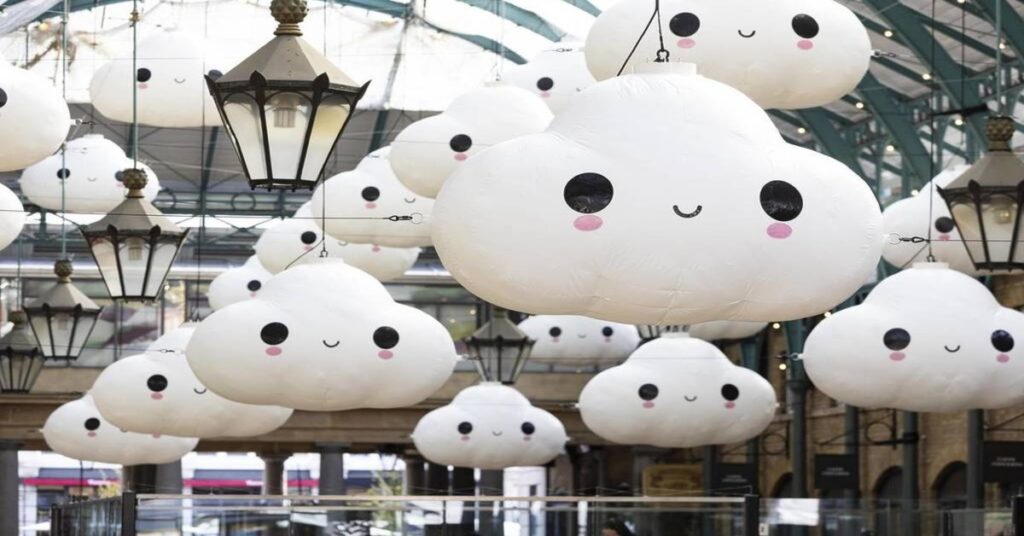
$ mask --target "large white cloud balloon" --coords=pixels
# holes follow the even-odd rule
[[[10,65],[5,61],[0,61],[0,171],[12,171],[22,169],[42,160],[57,150],[68,134],[71,122],[68,106],[52,83],[34,74]]]
[[[221,124],[221,119],[207,88],[204,75],[216,69],[206,64],[202,44],[199,38],[183,32],[159,30],[139,42],[137,68],[133,70],[132,56],[116,58],[99,68],[94,75],[89,89],[91,101],[98,111],[108,118],[127,123],[133,121],[133,85],[138,88],[138,119],[141,124],[159,127],[182,128]]]
[[[185,349],[195,329],[195,325],[186,324],[160,337],[148,348],[146,353],[121,359],[106,367],[95,382],[90,392],[103,417],[116,426],[134,432],[205,438],[214,437],[244,437],[261,435],[277,429],[286,422],[292,413],[291,409],[275,406],[242,404],[225,399],[210,391],[198,380],[189,367],[185,354]]]
[[[527,398],[513,388],[495,383],[485,383],[464,389],[457,394],[450,404],[429,412],[418,422],[412,435],[417,450],[429,461],[436,464],[485,469],[500,469],[517,466],[537,466],[547,464],[560,453],[568,439],[563,425],[554,415],[532,405]]]
[[[526,64],[512,67],[506,71],[501,80],[505,82],[535,93],[540,96],[554,113],[562,111],[574,95],[596,82],[588,69],[582,45],[560,43],[555,47],[541,52]]]
[[[436,319],[417,309],[395,303],[383,285],[366,273],[339,262],[326,261],[289,268],[268,280],[256,298],[229,306],[213,313],[199,325],[187,350],[188,360],[197,377],[217,394],[242,403],[276,405],[315,411],[401,407],[418,403],[440,388],[451,374],[458,358],[449,333]]]
[[[576,366],[618,363],[627,358],[636,348],[640,341],[636,326],[598,320],[582,316],[538,315],[525,320],[518,325],[528,336],[536,341],[530,355],[530,361],[539,363]]]
[[[328,235],[342,241],[396,247],[430,246],[431,214],[434,202],[409,190],[396,178],[389,162],[390,148],[385,147],[367,155],[354,170],[335,175],[316,188],[309,204],[316,223],[324,226]],[[390,220],[395,216],[412,218],[408,220]]]
[[[710,343],[681,334],[673,334],[656,339],[642,346],[623,364],[598,374],[584,388],[580,396],[579,407],[584,423],[590,430],[609,441],[626,444],[643,444],[669,448],[686,448],[707,445],[735,443],[755,437],[771,423],[777,405],[774,391],[769,383],[755,372],[732,364],[725,355]]]
[[[244,301],[256,296],[263,285],[272,275],[260,262],[256,255],[249,258],[242,266],[230,268],[219,275],[209,284],[208,297],[210,306],[214,311],[240,301]]]
[[[132,162],[116,144],[99,134],[89,134],[67,142],[65,155],[55,154],[23,170],[20,180],[21,189],[30,202],[52,211],[61,211],[63,195],[67,212],[77,213],[107,214],[124,200],[127,190],[119,179],[120,172],[133,166]],[[141,163],[139,167],[146,172],[148,180],[144,193],[147,199],[153,201],[160,189],[159,180],[149,167]]]
[[[390,162],[397,178],[412,191],[422,196],[435,198],[449,175],[471,157],[486,148],[513,138],[542,131],[550,123],[552,115],[542,99],[525,90],[511,86],[493,85],[470,91],[456,98],[443,113],[414,122],[398,134],[391,147]]]
[[[170,463],[176,461],[195,448],[199,439],[155,434],[142,434],[124,431],[104,420],[90,395],[59,406],[47,419],[41,431],[47,444],[54,452],[77,460],[127,465]]]
[[[688,332],[690,336],[707,341],[732,340],[746,339],[755,335],[761,331],[767,326],[767,322],[725,321],[710,321],[692,325],[688,327]]]
[[[1024,339],[1024,314],[1001,306],[983,285],[971,277],[950,269],[943,263],[921,263],[879,282],[862,304],[835,313],[818,324],[807,338],[802,358],[807,374],[821,391],[839,401],[866,408],[890,408],[922,412],[940,412],[1007,407],[1024,402],[1024,358],[1015,342]]]
[[[936,261],[948,263],[951,269],[973,275],[977,274],[945,202],[936,189],[946,186],[969,169],[968,165],[958,165],[945,170],[937,175],[933,180],[920,189],[918,195],[898,201],[888,206],[883,212],[883,229],[888,238],[883,251],[883,258],[889,263],[899,268],[907,267],[916,262],[926,261],[929,251],[927,243],[901,242],[899,238],[927,238],[931,226],[932,252]]]
[[[16,240],[24,226],[26,215],[24,208],[19,197],[15,193],[5,186],[0,183],[0,249],[5,248]]]
[[[738,88],[764,108],[790,109],[815,107],[837,100],[854,89],[867,71],[872,51],[867,32],[852,11],[834,0],[785,0],[769,3],[753,0],[662,0],[661,5],[661,23],[671,61],[697,64],[700,74]],[[613,77],[619,72],[651,17],[653,3],[648,0],[623,0],[599,15],[586,40],[586,57],[591,71],[599,81]],[[631,67],[652,61],[658,48],[658,29],[654,26],[645,34],[624,72],[631,73]]]
[[[712,320],[772,321],[807,317],[829,309],[856,291],[875,269],[882,245],[880,210],[866,183],[835,159],[784,142],[765,112],[736,90],[698,75],[647,74],[618,77],[583,90],[544,133],[516,138],[477,155],[451,177],[434,205],[434,243],[444,265],[471,293],[505,308],[537,314],[575,314],[632,324],[689,324]]]

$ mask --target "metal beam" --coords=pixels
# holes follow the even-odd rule
[[[798,116],[802,119],[813,136],[828,154],[844,163],[853,171],[863,178],[865,175],[858,158],[858,153],[855,147],[851,146],[840,134],[836,127],[828,118],[823,109],[819,108],[797,110]]]
[[[891,92],[884,86],[869,72],[862,80],[858,86],[858,93],[867,107],[891,135],[902,155],[903,159],[907,161],[911,171],[917,176],[919,185],[925,184],[932,177],[932,158],[922,142],[915,126],[908,120],[909,114],[901,107],[899,102]]]
[[[587,13],[596,17],[601,14],[601,10],[588,0],[561,0]]]
[[[1000,13],[1002,33],[1017,58],[1024,57],[1024,20],[1014,7],[1004,0],[977,0],[974,4],[978,7],[987,21],[995,27],[996,11],[997,2],[1002,3]],[[993,50],[992,56],[996,55]]]
[[[548,22],[534,12],[522,8],[514,4],[498,0],[457,0],[463,3],[492,13],[506,19],[514,24],[544,37],[553,42],[561,41],[566,33]]]

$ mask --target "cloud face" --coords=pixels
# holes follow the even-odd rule
[[[689,326],[688,331],[689,335],[695,338],[707,341],[730,340],[746,339],[755,335],[761,331],[767,326],[767,322],[723,321],[711,321],[696,324]]]
[[[414,308],[395,303],[382,285],[364,272],[341,263],[329,261],[292,267],[269,279],[256,298],[228,306],[212,314],[198,326],[186,352],[189,363],[201,382],[219,395],[241,403],[275,405],[315,411],[402,407],[421,402],[445,383],[458,359],[449,333],[436,319]]]
[[[507,70],[502,77],[503,82],[516,86],[540,96],[554,113],[560,112],[576,94],[593,84],[595,80],[588,69],[582,45],[558,43],[557,47],[543,51],[532,59],[527,64],[515,66]]]
[[[217,126],[221,124],[221,119],[207,88],[204,75],[215,70],[213,66],[206,65],[200,39],[182,32],[170,31],[157,31],[139,43],[137,68],[133,74],[132,57],[117,58],[99,68],[94,75],[89,88],[92,103],[101,114],[110,119],[130,123],[133,119],[133,83],[138,89],[138,121],[145,125],[176,128],[199,127],[204,125]]]
[[[385,147],[366,156],[354,170],[335,175],[316,189],[309,204],[316,224],[323,224],[328,235],[342,241],[396,247],[430,246],[431,214],[434,202],[410,191],[395,177],[388,160],[390,148]],[[412,221],[389,221],[391,216],[413,216]],[[326,221],[321,220],[326,212]]]
[[[563,425],[554,415],[532,405],[527,398],[513,388],[495,383],[485,383],[463,389],[449,404],[426,414],[418,423],[412,435],[417,450],[429,461],[436,464],[485,469],[502,469],[507,467],[544,465],[560,453],[568,439]]]
[[[826,311],[856,291],[875,269],[882,245],[879,206],[867,185],[841,163],[818,153],[784,143],[766,113],[737,91],[697,75],[650,75],[621,76],[595,85],[579,94],[545,132],[508,141],[469,160],[447,183],[434,208],[434,244],[445,266],[471,293],[505,308],[537,314],[575,314],[632,324],[687,324],[720,319],[767,321],[801,318]],[[625,131],[644,132],[644,136],[622,136]]]
[[[127,190],[118,178],[121,172],[133,166],[132,162],[116,144],[98,134],[88,134],[68,142],[65,157],[55,154],[25,169],[21,174],[20,183],[22,191],[31,202],[53,211],[60,211],[62,207],[62,180],[64,184],[64,197],[67,211],[75,213],[106,214],[118,206],[125,198]],[[159,180],[149,167],[140,162],[139,167],[146,172],[148,180],[144,193],[146,198],[152,201],[160,190]]]
[[[537,341],[534,346],[530,355],[530,361],[548,364],[579,366],[617,363],[627,358],[640,342],[639,335],[635,326],[599,320],[580,316],[538,315],[529,318],[520,323],[519,327],[531,338]]]
[[[141,434],[123,431],[104,420],[95,406],[91,396],[86,395],[80,399],[64,404],[56,409],[47,419],[42,430],[45,441],[51,450],[67,457],[84,461],[128,465],[169,463],[179,459],[195,448],[199,439],[159,435]]]
[[[238,302],[247,300],[256,296],[266,281],[273,275],[263,267],[256,255],[249,258],[242,266],[229,269],[216,277],[209,285],[208,298],[212,310],[217,310]]]
[[[897,238],[928,237],[930,226],[933,254],[937,261],[949,264],[950,268],[971,275],[979,274],[973,265],[945,202],[935,187],[945,187],[970,167],[961,164],[941,172],[930,182],[921,188],[918,195],[900,200],[888,206],[883,212],[883,230],[889,237],[884,246],[883,257],[889,263],[899,268],[908,267],[917,262],[927,261],[928,248],[926,243],[899,242]],[[929,197],[931,197],[931,218],[929,218]]]
[[[867,32],[854,13],[839,3],[831,0],[787,0],[769,3],[746,0],[666,0],[661,3],[661,24],[671,61],[696,64],[701,74],[739,89],[764,108],[796,109],[819,106],[837,100],[854,89],[867,71],[872,50]],[[601,14],[592,27],[586,42],[587,64],[598,81],[616,76],[652,14],[652,4],[647,0],[623,0]],[[624,72],[629,73],[632,67],[653,61],[658,47],[658,28],[652,27],[645,35]]]
[[[0,171],[12,171],[22,169],[42,160],[56,151],[67,136],[71,123],[68,105],[50,82],[24,70],[12,66],[6,62],[0,62],[0,130]]]
[[[1002,307],[981,283],[940,263],[920,263],[880,282],[861,305],[839,311],[819,323],[807,338],[803,355],[805,369],[817,388],[836,400],[866,408],[890,408],[922,412],[942,412],[1006,407],[1024,402],[1024,355],[1020,351],[1020,341],[1024,341],[1024,314]]]
[[[683,335],[661,337],[642,346],[623,364],[598,374],[585,387],[580,396],[579,409],[587,427],[602,438],[616,443],[650,445],[668,448],[681,448],[741,442],[760,434],[771,422],[777,405],[773,389],[766,380],[754,372],[734,365],[712,344]]]
[[[187,324],[166,334],[153,343],[146,353],[118,360],[106,368],[97,379],[90,393],[104,418],[116,426],[133,432],[205,438],[216,437],[244,437],[261,435],[281,427],[293,413],[291,409],[274,406],[241,404],[225,399],[210,391],[195,377],[185,357],[185,349],[195,329],[195,325]]]
[[[443,113],[413,123],[400,132],[392,144],[390,163],[399,181],[415,193],[430,198],[435,198],[448,177],[471,157],[488,147],[516,137],[539,132],[548,126],[552,118],[551,112],[541,99],[520,88],[508,86],[488,86],[468,92],[456,98]]]

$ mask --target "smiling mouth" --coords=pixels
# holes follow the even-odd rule
[[[181,79],[175,78],[174,81],[178,84],[182,84],[187,80],[185,79]]]
[[[201,390],[196,388],[193,388],[193,391],[197,394],[201,395],[206,393],[209,390],[205,388]]]
[[[329,348],[335,348],[340,345],[340,340],[336,341],[332,344],[328,343],[326,340],[322,340],[322,344],[326,347]]]
[[[403,201],[406,203],[411,204],[415,202],[416,200],[416,198],[409,199],[403,198]]]
[[[577,337],[581,339],[585,339],[587,336],[587,334],[577,334]]]
[[[681,211],[678,205],[673,205],[673,210],[677,216],[688,219],[693,218],[697,216],[701,213],[703,208],[702,205],[698,205],[692,212],[685,212]]]
[[[684,399],[688,402],[692,402],[696,401],[698,397],[696,396],[690,396],[684,395]]]
[[[98,179],[95,177],[89,177],[88,179],[87,177],[87,181],[92,182],[94,182]]]
[[[958,345],[954,348],[950,348],[949,346],[944,346],[944,347],[947,352],[954,353],[958,352],[961,348],[961,347],[962,346]]]
[[[737,32],[741,37],[745,38],[749,38],[753,37],[756,33],[756,30],[750,31],[750,33],[749,34],[745,34],[742,30],[738,30]]]
[[[496,437],[499,437],[503,435],[503,432],[499,431],[491,431],[492,435]]]

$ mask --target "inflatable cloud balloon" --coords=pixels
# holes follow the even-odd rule
[[[113,60],[99,68],[94,75],[89,88],[91,101],[99,112],[107,118],[127,123],[133,121],[133,85],[138,88],[138,120],[142,124],[158,127],[182,128],[221,124],[221,119],[207,88],[204,73],[217,77],[219,72],[205,65],[203,48],[199,38],[182,32],[159,30],[139,43],[137,69],[133,70],[133,62],[130,54]]]
[[[421,248],[398,248],[384,247],[373,244],[359,244],[340,241],[336,241],[336,252],[345,263],[368,273],[381,282],[393,281],[401,277],[414,266],[421,252]]]
[[[526,64],[512,67],[502,77],[502,81],[532,92],[540,96],[554,113],[561,111],[576,94],[596,82],[587,67],[584,51],[581,45],[570,45],[559,43],[557,47],[543,51]]]
[[[696,324],[689,326],[688,331],[689,335],[695,338],[707,341],[732,340],[746,339],[755,335],[761,331],[767,326],[767,322],[725,321],[711,321]]]
[[[154,433],[203,438],[218,437],[242,437],[262,435],[278,428],[286,422],[292,413],[291,409],[275,406],[241,404],[223,398],[208,390],[193,374],[185,357],[185,349],[195,329],[194,325],[186,324],[160,337],[148,348],[146,353],[121,359],[108,366],[99,376],[90,392],[98,409],[106,420],[120,428],[139,433]]]
[[[926,243],[901,242],[898,238],[928,237],[931,226],[932,252],[937,261],[947,263],[951,269],[972,275],[978,274],[969,256],[945,202],[936,189],[946,186],[970,168],[964,164],[943,171],[921,189],[919,194],[893,203],[883,211],[883,230],[888,237],[883,250],[883,257],[888,263],[902,269],[916,262],[926,261],[929,251]]]
[[[735,443],[755,437],[771,423],[777,405],[773,387],[757,373],[733,364],[714,345],[682,334],[673,334],[656,339],[642,346],[623,364],[598,374],[584,388],[580,396],[579,409],[584,422],[589,429],[606,440],[626,444],[642,444],[668,448],[686,448],[707,445]]]
[[[485,469],[500,469],[517,466],[537,466],[546,464],[559,455],[568,439],[563,425],[554,415],[532,405],[527,398],[513,388],[495,383],[486,383],[466,388],[457,394],[450,404],[429,412],[418,422],[412,435],[417,450],[429,461],[436,464]]]
[[[525,90],[510,86],[487,86],[466,93],[456,98],[443,113],[414,122],[398,134],[391,147],[390,162],[396,176],[409,189],[421,196],[435,198],[450,174],[463,165],[466,160],[485,148],[516,137],[540,132],[550,123],[552,116],[543,100]]]
[[[5,186],[0,183],[0,249],[5,248],[16,240],[20,233],[24,225],[26,218],[26,214],[23,206],[19,198],[15,193]]]
[[[127,190],[120,180],[121,171],[132,167],[132,162],[116,144],[99,134],[88,134],[67,143],[65,155],[55,154],[24,170],[20,179],[21,190],[32,203],[52,211],[60,211],[62,207],[62,187],[67,212],[77,213],[106,214],[115,208],[124,200]],[[146,172],[148,180],[144,193],[151,202],[160,190],[159,180],[149,167],[140,163],[139,167]]]
[[[802,358],[807,373],[818,389],[836,400],[864,408],[890,408],[921,412],[944,412],[1007,407],[1024,402],[1024,358],[1015,342],[1024,339],[1024,314],[1001,306],[983,284],[941,263],[918,263],[911,268],[885,279],[876,286],[862,304],[835,313],[818,324],[807,338]]]
[[[815,107],[835,101],[853,90],[866,73],[872,53],[872,47],[866,30],[852,11],[834,0],[785,0],[768,3],[755,0],[666,0],[661,2],[661,24],[671,62],[695,63],[701,74],[739,89],[764,108],[794,109]],[[653,5],[649,0],[622,0],[600,15],[592,26],[585,45],[588,67],[599,81],[616,76],[651,16]],[[644,36],[624,72],[629,73],[632,67],[655,60],[659,32],[653,27]]]
[[[598,320],[580,316],[539,315],[528,318],[519,324],[520,329],[536,342],[530,354],[530,361],[548,364],[577,366],[619,363],[627,358],[640,342],[640,337],[635,326]]]
[[[690,324],[713,320],[772,321],[807,317],[829,309],[856,291],[875,269],[882,245],[879,205],[864,181],[840,163],[821,154],[785,143],[765,112],[738,91],[698,75],[647,74],[618,77],[585,89],[557,116],[548,131],[507,141],[471,159],[450,178],[434,207],[433,241],[444,265],[461,284],[480,298],[508,309],[537,314],[576,314],[631,324]]]
[[[216,277],[210,284],[208,294],[209,305],[213,310],[217,310],[237,302],[244,301],[256,296],[264,283],[273,275],[263,267],[256,255],[249,258],[242,266],[228,269]]]
[[[0,61],[0,172],[20,170],[42,160],[56,151],[67,136],[71,123],[68,106],[51,82],[25,70],[11,66],[5,61]]]
[[[309,204],[316,224],[323,225],[328,235],[342,241],[397,247],[430,246],[430,223],[433,201],[417,195],[404,186],[395,176],[388,159],[390,148],[386,147],[373,152],[365,157],[354,170],[335,175],[316,189]],[[410,220],[389,220],[394,216],[411,216]]]
[[[153,434],[142,434],[124,431],[104,420],[94,404],[92,397],[87,395],[58,407],[47,419],[41,431],[50,450],[67,457],[84,461],[128,465],[169,463],[176,461],[195,448],[199,439]]]
[[[417,309],[395,303],[382,284],[364,272],[341,263],[329,261],[295,266],[267,280],[257,297],[216,311],[199,325],[187,349],[187,358],[198,379],[218,395],[241,403],[277,405],[315,411],[402,407],[420,402],[441,387],[450,376],[458,358],[449,333],[437,320]]]

